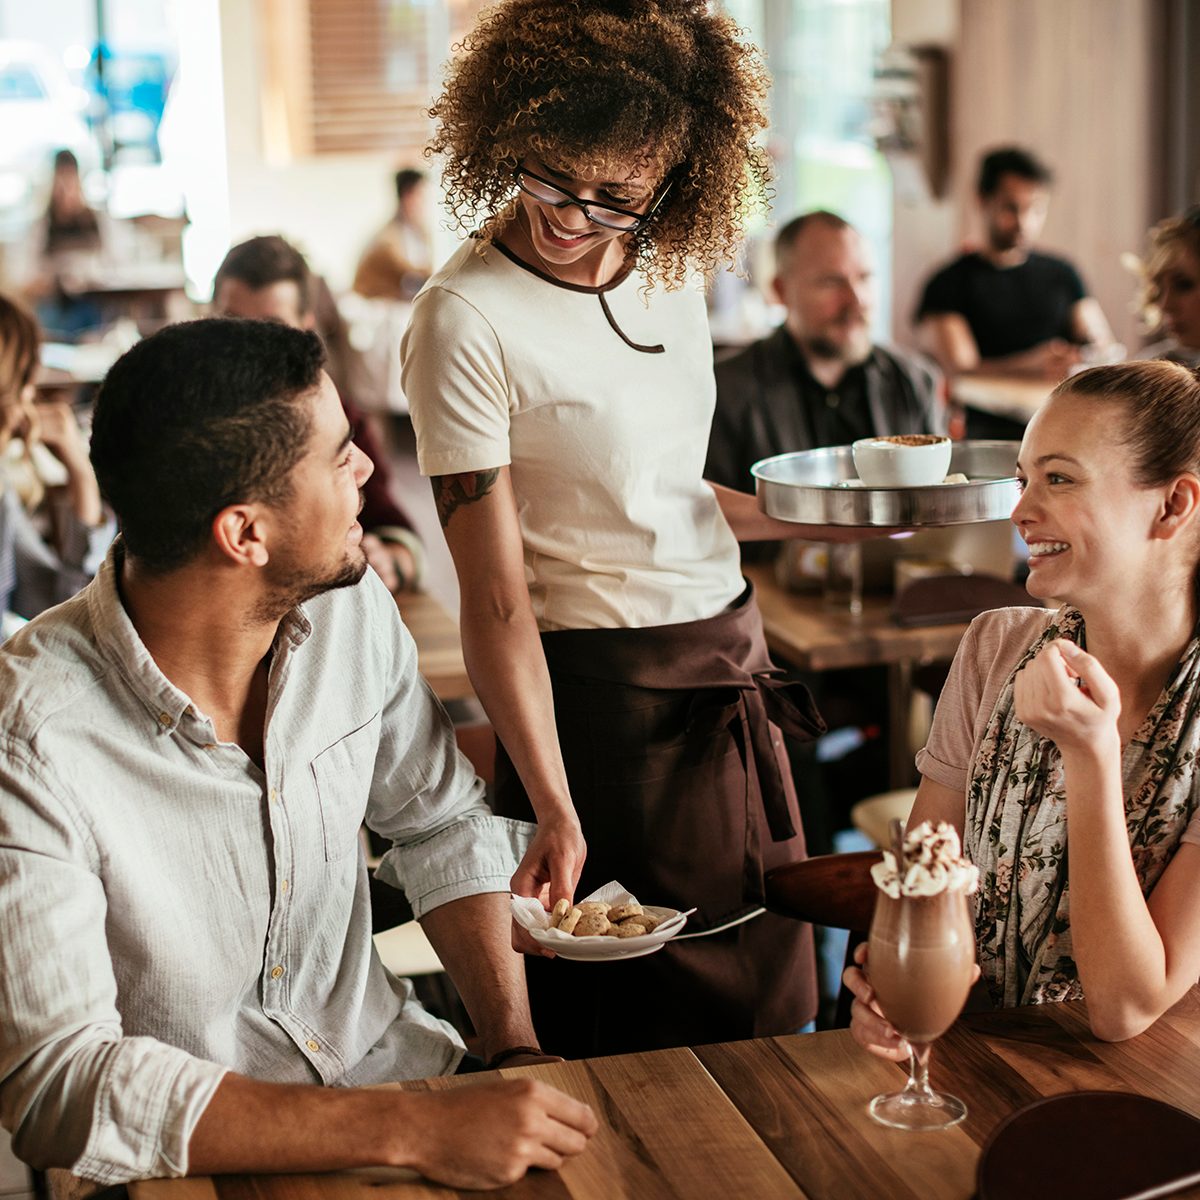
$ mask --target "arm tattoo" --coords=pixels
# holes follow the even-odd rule
[[[481,500],[489,494],[499,475],[499,468],[481,471],[431,477],[431,482],[441,525],[445,528],[454,512],[461,506]]]

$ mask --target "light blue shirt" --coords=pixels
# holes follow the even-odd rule
[[[371,943],[368,883],[359,832],[362,821],[393,842],[379,873],[405,891],[417,916],[459,897],[506,890],[533,827],[489,814],[481,784],[457,749],[448,719],[417,672],[415,647],[382,583],[370,571],[359,585],[327,593],[294,610],[280,624],[271,660],[263,771],[237,745],[218,742],[213,725],[159,670],[135,631],[118,596],[119,541],[93,583],[75,598],[29,623],[0,649],[0,1119],[14,1134],[15,1151],[35,1166],[62,1166],[103,1183],[186,1172],[188,1139],[226,1069],[273,1081],[355,1086],[449,1072],[459,1061],[463,1045],[451,1027],[428,1014],[381,964]]]

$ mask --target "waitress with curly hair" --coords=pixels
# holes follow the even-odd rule
[[[740,575],[738,539],[845,536],[845,531],[783,525],[760,514],[753,498],[704,483],[702,474],[714,404],[712,349],[698,280],[732,259],[747,207],[766,192],[767,158],[754,139],[764,125],[765,73],[732,24],[700,0],[510,0],[485,11],[453,63],[446,89],[433,108],[450,209],[473,234],[419,294],[402,351],[404,389],[411,405],[421,470],[430,477],[460,582],[463,648],[472,681],[498,735],[497,807],[503,815],[537,819],[539,833],[511,883],[515,892],[552,902],[617,879],[647,903],[698,909],[688,933],[652,956],[600,965],[530,957],[526,965],[536,1026],[547,1051],[580,1056],[775,1034],[796,1029],[813,1017],[816,1001],[810,931],[761,911],[765,868],[805,856],[800,820],[780,728],[809,737],[822,728],[806,691],[773,675],[753,594]]]

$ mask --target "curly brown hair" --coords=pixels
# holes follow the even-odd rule
[[[696,270],[708,275],[733,259],[748,214],[766,204],[770,160],[755,138],[766,125],[765,102],[769,80],[759,55],[729,18],[710,10],[706,0],[508,0],[483,11],[449,66],[445,90],[429,111],[438,125],[426,153],[443,154],[447,206],[464,231],[479,223],[482,242],[492,241],[511,212],[514,170],[529,155],[550,159],[556,169],[587,179],[616,168],[670,178],[672,187],[653,219],[631,236],[630,257],[648,279],[674,289]]]

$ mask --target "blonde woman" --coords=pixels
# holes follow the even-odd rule
[[[1159,223],[1150,232],[1150,253],[1143,269],[1145,284],[1142,297],[1142,313],[1149,327],[1166,335],[1143,352],[1144,356],[1178,362],[1193,368],[1200,366],[1200,206],[1195,206],[1187,212]]]
[[[87,445],[70,406],[64,403],[34,404],[40,332],[32,315],[15,301],[0,295],[0,613],[27,619],[74,594],[88,581],[113,533],[104,519],[99,490],[88,457]],[[30,458],[30,446],[40,441],[62,465],[66,473],[65,502],[52,520],[44,513],[45,524],[57,526],[51,538],[44,537],[32,513],[42,499],[42,489]],[[25,446],[19,467],[11,454],[13,439],[21,439]]]

